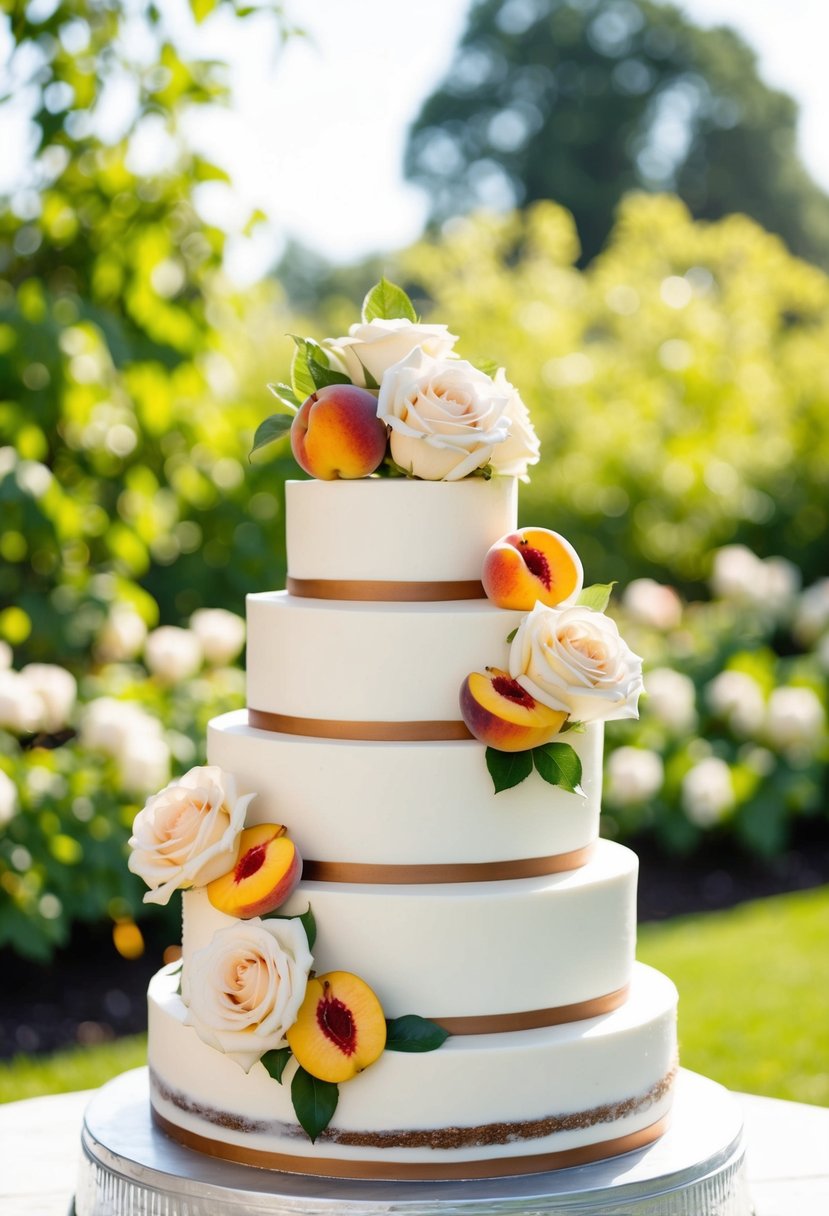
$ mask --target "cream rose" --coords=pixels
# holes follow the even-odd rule
[[[308,973],[313,962],[304,928],[297,919],[256,919],[239,922],[216,932],[210,944],[194,954],[188,965],[188,1010],[185,1020],[207,1044],[223,1052],[248,1072],[264,1053],[284,1045],[286,1032],[294,1023],[305,995]]]
[[[134,820],[129,869],[140,876],[151,889],[144,896],[144,902],[166,904],[174,890],[204,885],[225,873],[234,865],[238,849],[238,838],[244,826],[246,809],[256,794],[237,798],[234,778],[215,766],[195,767],[149,799]]]
[[[437,360],[419,348],[386,372],[379,393],[377,414],[390,428],[391,456],[410,475],[427,480],[458,480],[489,463],[494,448],[508,438],[509,426],[506,412],[511,396],[503,387],[499,389],[491,378],[464,360]]]
[[[509,402],[505,412],[509,429],[508,439],[494,448],[490,462],[494,471],[499,475],[512,476],[528,482],[528,466],[538,462],[540,455],[540,443],[531,421],[529,411],[518,392],[506,378],[504,369],[498,369],[493,380],[498,390],[508,394]]]
[[[458,337],[449,333],[445,325],[416,323],[402,319],[377,319],[369,323],[352,324],[347,337],[325,340],[322,345],[356,385],[366,386],[365,369],[379,385],[387,369],[406,358],[415,348],[420,348],[433,357],[442,359],[449,357]]]
[[[637,702],[643,688],[641,659],[632,652],[620,636],[615,622],[604,614],[579,605],[556,609],[537,603],[521,624],[511,645],[509,665],[511,676],[538,701],[554,709],[566,711],[571,720],[584,722],[638,717]]]

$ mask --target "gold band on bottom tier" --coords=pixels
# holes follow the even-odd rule
[[[409,742],[467,740],[473,737],[462,720],[409,721],[387,722],[316,719],[248,708],[248,722],[251,727],[276,732],[310,737],[358,741]]]
[[[399,602],[437,602],[486,598],[481,580],[425,581],[348,580],[312,579],[301,579],[288,576],[285,589],[295,597],[346,601]]]
[[[303,878],[312,881],[339,883],[397,885],[434,884],[498,881],[537,877],[579,869],[587,863],[594,850],[592,844],[582,848],[559,854],[494,862],[400,864],[332,862],[303,859]]]
[[[629,984],[608,994],[584,1001],[561,1006],[515,1013],[450,1017],[429,1017],[434,1022],[453,1035],[470,1035],[513,1032],[547,1027],[585,1020],[611,1012],[625,1003],[629,993]]]
[[[587,1164],[636,1150],[652,1143],[667,1131],[668,1115],[635,1132],[577,1147],[545,1153],[436,1163],[341,1159],[287,1154],[244,1147],[217,1140],[183,1129],[172,1123],[152,1108],[154,1122],[169,1136],[186,1147],[210,1156],[254,1166],[307,1175],[372,1180],[456,1180],[501,1177],[537,1173]]]

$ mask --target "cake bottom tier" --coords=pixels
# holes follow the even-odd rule
[[[529,1173],[606,1158],[651,1142],[665,1129],[676,1065],[676,991],[670,979],[637,963],[627,1003],[613,1012],[587,1020],[538,1030],[450,1038],[439,1050],[421,1055],[386,1051],[373,1066],[339,1088],[339,1103],[329,1127],[312,1143],[298,1124],[290,1101],[291,1064],[279,1085],[259,1063],[246,1075],[234,1061],[207,1045],[184,1022],[186,1010],[177,991],[178,977],[166,968],[152,980],[149,993],[149,1058],[153,1115],[168,1134],[198,1150],[219,1157],[291,1172],[346,1177],[405,1179],[467,1178]]]

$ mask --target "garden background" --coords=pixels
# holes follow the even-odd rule
[[[426,189],[431,211],[423,237],[404,248],[340,265],[293,241],[241,285],[227,273],[228,235],[215,218],[217,192],[234,190],[226,169],[195,149],[193,119],[230,100],[225,64],[197,53],[199,28],[229,21],[271,41],[277,74],[283,47],[302,39],[302,7],[209,0],[169,5],[81,0],[3,1],[0,13],[1,106],[26,116],[24,167],[0,211],[0,948],[21,984],[0,1015],[4,1056],[108,1039],[141,1019],[134,996],[178,931],[172,909],[148,909],[124,859],[131,822],[147,795],[202,759],[207,719],[244,703],[244,593],[285,584],[283,480],[298,473],[286,447],[248,459],[254,429],[273,406],[265,384],[288,379],[293,334],[343,335],[380,271],[407,287],[424,319],[448,322],[467,358],[502,363],[530,406],[544,455],[521,499],[521,520],[558,529],[578,548],[589,581],[618,580],[613,608],[632,647],[647,658],[642,718],[608,730],[604,834],[633,843],[652,875],[647,914],[687,911],[828,880],[826,674],[829,669],[829,583],[825,562],[829,460],[829,200],[798,158],[795,103],[763,82],[750,48],[731,30],[700,28],[674,8],[641,0],[478,0],[451,65],[422,108],[407,138],[406,174]],[[642,954],[680,981],[684,1060],[742,1088],[829,1104],[826,943],[827,889],[643,930]],[[326,175],[326,131],[308,131],[314,172],[285,176],[286,192],[330,191],[332,225],[343,193],[360,190],[371,207],[371,158],[355,127],[352,179]],[[51,1063],[10,1065],[7,1099],[36,1088],[86,1084],[141,1057],[140,1041],[55,1073]],[[254,244],[268,217],[255,209],[235,226]],[[87,1004],[65,991],[75,974]],[[757,1062],[747,1074],[734,1059],[744,1052]]]

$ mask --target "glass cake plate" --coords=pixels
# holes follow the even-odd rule
[[[75,1216],[379,1216],[538,1216],[549,1213],[600,1216],[751,1216],[752,1208],[745,1179],[741,1112],[735,1099],[722,1086],[689,1071],[680,1069],[669,1131],[654,1145],[603,1162],[541,1174],[508,1178],[447,1182],[375,1182],[313,1178],[258,1169],[206,1157],[171,1141],[151,1121],[147,1069],[125,1073],[97,1091],[85,1114]]]

